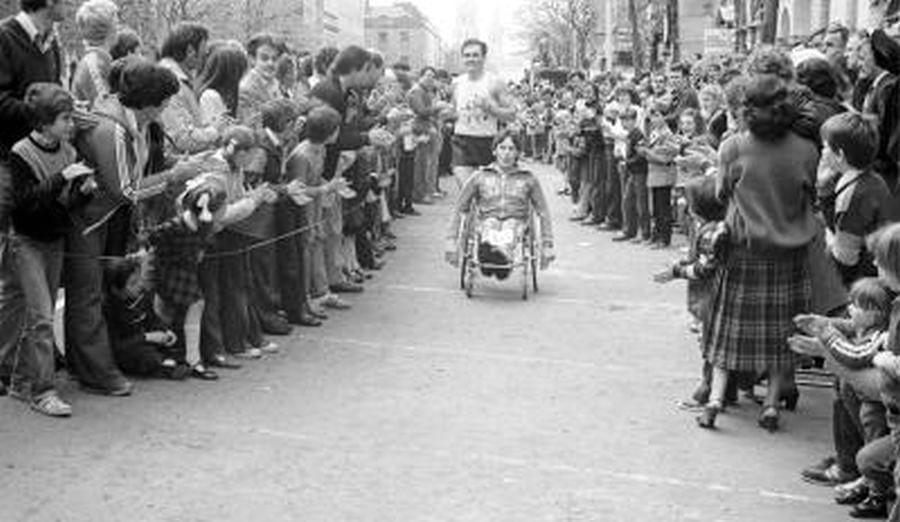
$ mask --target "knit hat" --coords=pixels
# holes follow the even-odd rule
[[[870,41],[875,63],[878,67],[896,75],[900,74],[900,43],[889,36],[881,29],[877,29],[871,34]]]

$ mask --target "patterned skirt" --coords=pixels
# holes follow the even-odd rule
[[[730,370],[763,372],[768,369],[787,370],[794,367],[797,358],[785,342],[794,332],[793,317],[810,309],[812,287],[808,269],[806,247],[775,255],[764,255],[736,246],[729,255],[725,264],[716,275],[713,286],[709,320],[704,326],[704,358],[715,366]]]

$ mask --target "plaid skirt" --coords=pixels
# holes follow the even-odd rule
[[[797,357],[788,347],[786,340],[794,332],[793,317],[810,309],[812,287],[808,269],[806,247],[779,254],[766,256],[736,246],[714,278],[709,320],[704,325],[703,348],[704,358],[714,366],[730,370],[763,372],[768,369],[787,370],[794,367]]]

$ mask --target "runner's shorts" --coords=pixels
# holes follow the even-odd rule
[[[493,137],[485,137],[453,135],[452,140],[453,166],[470,167],[479,167],[486,166],[492,163],[494,159],[492,148]]]

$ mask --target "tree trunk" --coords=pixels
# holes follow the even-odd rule
[[[761,30],[761,41],[765,44],[774,44],[777,36],[778,0],[765,0],[763,18]]]
[[[644,55],[642,35],[640,30],[640,26],[638,18],[638,9],[637,4],[638,0],[628,0],[628,16],[630,24],[632,41],[632,60],[635,71],[638,75],[642,73],[644,69]]]
[[[681,61],[680,52],[680,28],[679,5],[679,0],[670,0],[668,13],[669,15],[669,33],[671,57],[672,63],[677,63]]]
[[[742,53],[746,50],[747,32],[746,7],[745,0],[735,0],[734,5],[735,13],[734,24],[736,28],[736,36],[735,43],[736,47],[735,51],[738,53]]]

